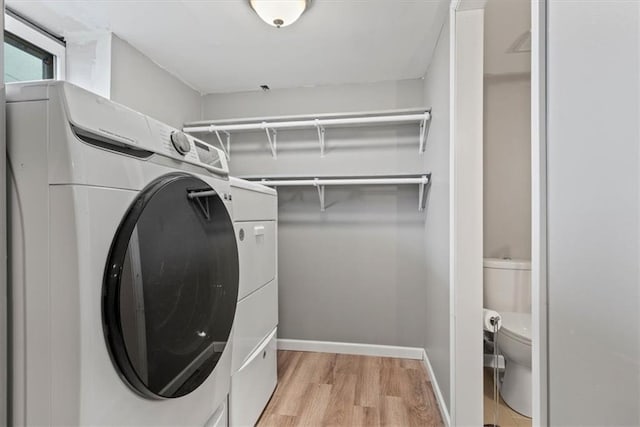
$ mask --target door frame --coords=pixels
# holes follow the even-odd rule
[[[0,237],[0,289],[0,378],[7,378],[8,348],[7,343],[8,325],[7,300],[8,296],[7,291],[7,250],[6,215],[6,152],[5,99],[4,70],[4,0],[0,0],[0,121]],[[8,415],[7,411],[8,403],[8,392],[7,381],[0,381],[0,424],[8,425]]]
[[[477,102],[478,95],[474,96],[457,82],[456,71],[472,65],[482,73],[482,63],[455,55],[461,43],[465,43],[456,26],[456,17],[475,9],[484,9],[485,2],[481,0],[453,0],[451,7],[452,36],[451,41],[451,210],[452,214],[451,233],[451,370],[451,413],[452,425],[482,424],[482,361],[464,353],[471,350],[474,334],[481,337],[482,278],[482,150],[464,153],[478,143],[477,138],[465,137],[463,130],[470,127],[482,136],[482,123],[474,125],[469,116],[460,116],[458,108],[463,102],[470,103]],[[532,250],[532,425],[537,426],[548,426],[548,371],[547,300],[547,153],[546,137],[547,103],[546,69],[547,0],[531,0],[531,86]],[[474,246],[480,239],[480,255],[473,255],[469,252],[458,253],[457,248],[464,244]],[[465,227],[464,222],[473,222],[480,220],[479,232]],[[480,202],[478,214],[469,219],[470,208],[477,208],[478,194]],[[471,190],[471,180],[475,178],[480,185],[479,189]],[[476,29],[475,35],[484,41],[484,35]],[[462,203],[467,209],[466,219],[462,214]],[[467,200],[461,199],[462,192],[466,192]],[[482,46],[475,47],[482,53]],[[482,106],[482,91],[479,100]],[[481,148],[482,137],[478,141]]]
[[[547,0],[531,0],[531,35],[532,41],[531,64],[531,97],[532,201],[532,269],[531,273],[532,297],[532,423],[535,427],[548,425],[548,369],[547,304],[547,159],[546,126],[547,115],[546,54]]]
[[[482,425],[483,415],[483,361],[482,338],[483,226],[483,145],[484,47],[484,16],[485,0],[452,0],[450,14],[451,34],[450,57],[450,261],[450,346],[451,364],[450,368],[451,400],[450,407],[451,425]]]

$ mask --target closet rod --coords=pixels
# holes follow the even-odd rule
[[[416,176],[365,178],[318,178],[266,179],[254,179],[253,182],[258,182],[266,186],[278,187],[305,186],[312,186],[317,188],[319,198],[321,211],[325,212],[325,186],[332,186],[376,185],[418,185],[418,210],[423,212],[425,208],[427,188],[432,174],[424,174]]]
[[[422,175],[418,177],[390,178],[339,178],[335,179],[329,178],[297,179],[285,179],[279,180],[263,179],[257,182],[267,186],[313,186],[324,185],[328,186],[347,185],[398,185],[425,184],[429,184],[429,175]]]
[[[350,118],[361,117],[396,115],[423,114],[426,111],[431,111],[431,108],[424,106],[423,107],[377,110],[343,112],[325,113],[312,113],[302,114],[280,115],[258,116],[249,117],[245,116],[232,118],[203,120],[191,121],[184,124],[185,127],[216,125],[237,124],[244,123],[267,122],[295,121],[299,120],[322,119]]]
[[[214,124],[203,126],[188,126],[183,128],[183,132],[196,133],[204,133],[240,131],[275,129],[287,129],[329,126],[374,124],[397,123],[420,122],[429,120],[431,116],[429,111],[418,114],[388,115],[384,115],[364,117],[351,117],[328,119],[317,119],[286,121],[269,122],[265,121],[252,123],[216,125]]]

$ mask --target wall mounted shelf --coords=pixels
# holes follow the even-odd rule
[[[324,156],[326,128],[335,127],[386,125],[413,123],[419,124],[419,145],[418,150],[420,154],[424,153],[431,115],[431,111],[426,109],[405,109],[354,113],[346,113],[268,117],[245,119],[215,120],[192,122],[185,125],[183,131],[189,133],[215,133],[221,148],[225,151],[228,158],[230,158],[231,132],[265,131],[273,159],[277,157],[277,130],[306,129],[316,129],[318,137],[321,156]],[[223,142],[222,134],[226,138]]]
[[[369,185],[418,185],[418,211],[424,211],[426,200],[426,192],[430,181],[431,173],[417,175],[409,175],[378,177],[280,177],[282,176],[268,178],[264,177],[245,177],[243,178],[251,181],[258,182],[264,185],[272,187],[283,187],[312,186],[317,188],[320,204],[321,211],[325,212],[325,186],[346,186]]]

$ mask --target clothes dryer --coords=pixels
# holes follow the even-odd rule
[[[240,272],[239,299],[236,315],[234,331],[230,404],[230,423],[235,426],[248,426],[256,424],[268,403],[277,385],[277,341],[278,307],[277,250],[277,211],[278,203],[276,190],[255,183],[232,177],[230,181],[234,204],[234,219],[239,255]]]

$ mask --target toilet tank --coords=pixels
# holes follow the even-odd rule
[[[500,312],[516,312],[531,313],[531,265],[530,261],[522,260],[500,259],[493,259],[489,258],[484,260],[484,278],[483,291],[484,307],[490,309]]]

